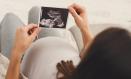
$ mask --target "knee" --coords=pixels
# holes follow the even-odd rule
[[[5,23],[14,21],[15,19],[15,21],[19,20],[19,17],[17,16],[13,13],[6,13],[3,19],[0,24],[1,25]]]
[[[7,20],[18,17],[13,13],[9,12],[11,13],[6,13],[4,17],[4,19],[9,19]]]

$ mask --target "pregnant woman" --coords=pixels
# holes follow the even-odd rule
[[[69,41],[64,38],[53,36],[44,37],[39,39],[34,42],[33,42],[39,34],[41,28],[34,24],[24,25],[16,16],[12,14],[8,14],[4,19],[1,24],[2,30],[2,42],[1,50],[7,53],[4,53],[6,56],[10,58],[10,62],[7,73],[6,79],[18,79],[23,76],[28,78],[31,79],[56,79],[57,70],[56,66],[59,61],[64,60],[72,60],[76,66],[79,62],[81,58],[82,59],[84,54],[83,52],[79,53],[69,42]],[[83,39],[84,47],[82,51],[84,51],[88,46],[92,40],[92,36],[89,30],[88,25],[85,8],[82,7],[76,4],[74,4],[69,7],[69,10],[72,15],[73,16],[77,26],[78,26],[82,34]],[[24,58],[23,55],[23,53],[24,54]],[[15,33],[16,30],[16,35]]]

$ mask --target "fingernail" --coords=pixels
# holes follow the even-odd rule
[[[70,63],[73,63],[72,59],[71,61],[70,59]]]
[[[58,63],[57,66],[58,68],[60,65],[60,63]]]

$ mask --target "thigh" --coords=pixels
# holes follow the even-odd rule
[[[9,58],[10,53],[12,45],[14,40],[16,29],[17,28],[24,25],[24,23],[15,15],[11,13],[7,13],[9,14],[6,14],[2,21],[0,25],[1,27],[1,50],[3,54],[4,55]]]

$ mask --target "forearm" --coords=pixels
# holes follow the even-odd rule
[[[93,36],[90,31],[88,27],[85,28],[81,29],[80,29],[82,34],[83,42],[84,46],[81,52],[80,53],[81,60],[83,58],[86,52],[85,52],[89,46],[93,38]]]
[[[22,55],[18,55],[18,52],[20,51],[17,51],[13,50],[12,53],[9,66],[8,69],[6,77],[6,79],[19,79],[20,66],[21,56]]]
[[[7,79],[19,79],[20,67],[21,57],[24,53],[29,47],[35,39],[39,32],[40,32],[40,28],[35,24],[30,24],[28,25],[23,27],[17,28],[16,33],[15,41],[14,42],[14,46],[12,50],[10,62],[7,73],[6,78]],[[30,35],[29,32],[29,31],[31,31]]]
[[[92,35],[88,27],[88,20],[86,10],[87,9],[77,4],[72,4],[74,5],[69,6],[69,10],[72,15],[73,16],[77,26],[78,26],[82,33],[84,47],[82,51],[80,54],[81,59],[84,55],[84,52],[83,51],[85,51],[87,49],[91,42],[93,37],[92,36]]]
[[[80,29],[81,31],[83,40],[84,48],[88,48],[87,47],[90,43],[92,41],[93,37],[88,27],[86,28]]]

